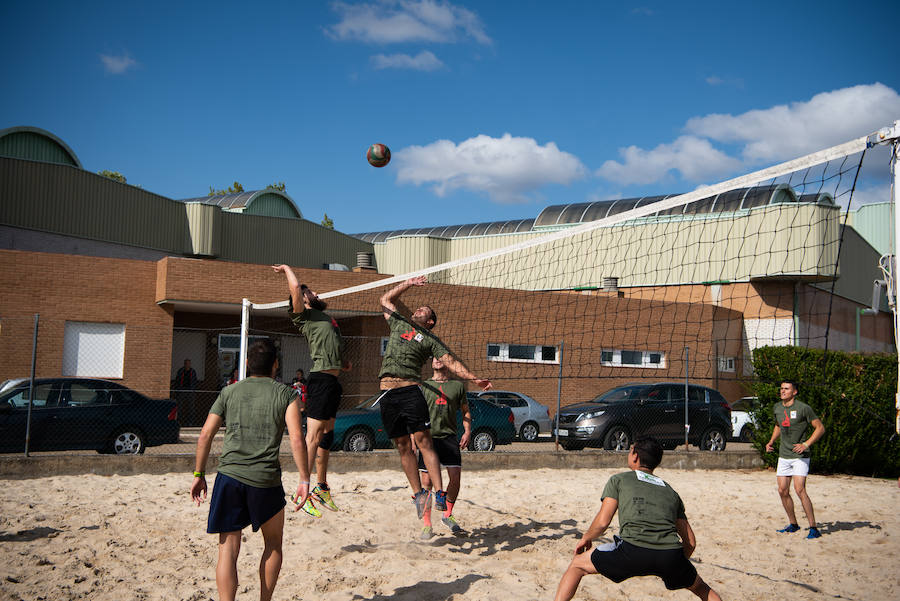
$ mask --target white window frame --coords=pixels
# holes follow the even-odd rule
[[[559,364],[559,349],[554,345],[528,344],[510,343],[488,343],[486,346],[486,353],[488,361],[523,363]],[[534,347],[534,354],[532,359],[522,358],[509,358],[509,346],[528,347]],[[542,358],[543,349],[550,348],[554,349],[554,360],[546,360]],[[499,347],[499,355],[495,356],[488,355],[490,347]]]
[[[66,321],[64,329],[62,375],[66,377],[91,377],[113,379],[123,379],[126,324],[120,323],[86,322]]]
[[[389,337],[381,337],[380,344],[380,355],[383,356],[385,355],[389,339]]]
[[[630,352],[641,353],[641,364],[623,363],[622,358],[623,349],[603,349],[601,352],[601,365],[609,367],[638,368],[645,369],[666,369],[666,355],[663,351],[650,350],[624,349],[625,352]],[[606,361],[602,360],[602,353],[612,353],[612,361]],[[651,355],[659,355],[661,360],[657,363],[651,363]]]
[[[718,357],[718,371],[728,373],[735,373],[736,369],[736,361],[735,357]]]

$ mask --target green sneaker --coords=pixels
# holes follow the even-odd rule
[[[432,526],[426,526],[421,529],[420,538],[422,540],[430,540],[434,535]]]
[[[450,530],[452,534],[459,536],[464,534],[465,532],[458,523],[453,515],[449,515],[451,516],[442,517],[442,521]]]
[[[301,508],[304,512],[311,516],[318,518],[322,518],[322,513],[314,505],[311,497],[308,497],[306,501]],[[291,494],[291,501],[296,505],[297,503],[295,494]]]
[[[333,511],[340,511],[333,501],[330,493],[330,489],[323,489],[318,485],[316,485],[311,493],[322,505]]]

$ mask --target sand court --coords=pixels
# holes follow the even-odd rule
[[[434,512],[435,537],[428,542],[418,540],[420,527],[400,470],[336,473],[330,479],[339,513],[328,512],[318,520],[301,513],[288,513],[285,528],[284,563],[274,599],[338,601],[518,600],[551,599],[580,534],[599,509],[601,488],[616,469],[519,469],[463,472],[462,491],[454,513],[469,536],[452,537]],[[216,536],[205,533],[208,502],[198,508],[189,501],[190,473],[102,477],[90,474],[3,481],[0,493],[0,600],[215,600]],[[779,536],[774,530],[787,523],[776,491],[774,472],[765,470],[708,471],[660,469],[656,472],[681,494],[699,544],[692,560],[701,574],[726,600],[900,599],[900,491],[895,480],[811,475],[808,486],[823,536],[814,542],[803,539],[805,532]],[[584,578],[576,599],[692,599],[689,591],[668,592],[658,579],[638,578],[617,585],[596,576]],[[240,560],[239,598],[258,598],[257,566],[263,537],[247,528]],[[286,489],[296,485],[297,473],[285,474]],[[806,522],[797,504],[801,527]]]

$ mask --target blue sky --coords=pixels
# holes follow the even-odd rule
[[[685,191],[849,140],[900,119],[900,73],[892,42],[900,16],[900,2],[724,2],[454,1],[423,0],[310,2],[31,2],[11,1],[0,5],[3,92],[0,96],[0,128],[26,124],[49,130],[69,144],[87,169],[120,171],[132,183],[171,198],[196,197],[239,180],[248,191],[282,180],[305,217],[318,223],[326,211],[339,230],[347,233],[532,217],[551,204]],[[386,143],[394,154],[390,166],[376,170],[364,160],[368,145]],[[886,180],[875,176],[857,193],[860,201],[888,200]]]

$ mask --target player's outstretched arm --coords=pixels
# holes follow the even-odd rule
[[[696,547],[696,541],[694,533],[687,519],[685,518],[680,518],[675,521],[676,529],[682,541],[683,549],[686,558],[690,558]]]
[[[273,270],[278,273],[284,273],[289,287],[293,311],[299,313],[304,306],[303,297],[301,290],[301,286],[296,276],[290,266],[282,264],[272,266]]]
[[[300,476],[296,494],[293,498],[295,503],[294,511],[299,510],[306,501],[309,495],[309,474],[307,446],[301,428],[300,402],[299,395],[289,405],[285,415],[286,424],[288,429],[292,455]]]
[[[618,500],[609,496],[603,499],[601,507],[591,524],[580,540],[575,550],[576,555],[583,553],[591,548],[593,540],[601,536],[609,526],[618,508]]]
[[[474,374],[471,373],[465,365],[451,354],[448,353],[437,359],[442,363],[455,375],[462,380],[472,381],[483,390],[489,390],[492,386],[490,380],[477,378]]]
[[[386,292],[381,298],[381,304],[385,319],[388,319],[392,313],[398,311],[397,305],[399,297],[408,289],[413,286],[423,286],[427,281],[426,276],[417,276],[400,283]]]
[[[205,501],[207,494],[207,485],[205,477],[206,464],[210,453],[212,442],[223,422],[222,417],[213,413],[209,413],[199,435],[197,445],[194,472],[203,475],[195,476],[190,489],[192,501],[199,506],[204,499]]]

